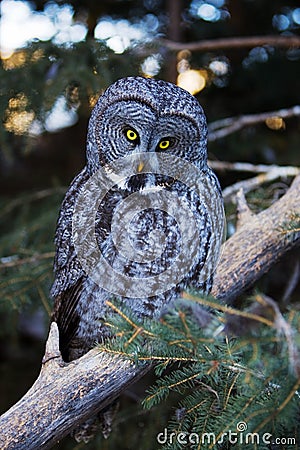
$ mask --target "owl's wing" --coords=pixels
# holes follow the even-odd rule
[[[79,317],[77,311],[77,307],[81,294],[84,281],[86,277],[82,269],[73,244],[72,233],[72,220],[75,204],[81,189],[89,177],[85,169],[73,180],[66,194],[60,210],[55,237],[56,253],[54,263],[54,268],[55,278],[51,290],[51,295],[54,300],[54,308],[52,320],[57,322],[60,334],[60,347],[63,357],[65,356],[71,340],[73,339],[79,324]]]
[[[225,217],[224,213],[222,192],[217,178],[210,168],[206,168],[205,175],[201,179],[201,184],[199,187],[201,194],[201,199],[205,214],[201,214],[201,210],[199,210],[200,216],[203,223],[203,229],[204,237],[207,238],[207,242],[203,249],[202,257],[198,262],[201,268],[195,272],[190,280],[190,287],[202,290],[204,293],[208,294],[212,287],[215,269],[216,270],[220,254],[225,228]],[[207,223],[204,222],[206,217]]]
[[[69,360],[69,351],[71,342],[74,340],[79,324],[80,318],[76,308],[81,295],[83,280],[80,278],[77,283],[59,294],[55,299],[55,304],[52,319],[57,323],[59,330],[59,334],[60,350],[64,360]]]

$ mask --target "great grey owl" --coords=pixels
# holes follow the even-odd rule
[[[168,82],[140,77],[130,77],[119,80],[109,87],[99,99],[91,115],[88,128],[86,165],[69,187],[61,207],[56,234],[55,280],[52,289],[52,295],[55,301],[53,319],[57,322],[60,333],[60,346],[63,358],[67,361],[78,358],[110,334],[104,322],[113,312],[105,302],[113,297],[128,307],[139,317],[159,317],[165,309],[170,307],[184,289],[193,288],[209,292],[220,248],[224,226],[222,196],[217,178],[207,165],[207,128],[205,116],[199,102],[186,91]],[[89,239],[95,240],[91,248]],[[127,244],[121,242],[126,236]]]

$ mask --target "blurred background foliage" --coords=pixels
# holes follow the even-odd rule
[[[209,123],[229,117],[278,110],[300,104],[300,48],[293,46],[261,45],[245,47],[199,51],[185,49],[183,44],[179,50],[171,50],[169,42],[189,43],[198,41],[250,36],[299,36],[300,22],[300,2],[293,0],[170,0],[32,1],[2,0],[1,5],[1,33],[0,106],[3,118],[0,133],[0,220],[1,319],[0,336],[1,412],[12,405],[29,387],[38,373],[52,308],[49,293],[52,277],[55,225],[61,201],[67,186],[84,164],[86,130],[90,111],[103,90],[118,78],[130,75],[141,75],[160,78],[177,83],[196,95],[205,110]],[[219,161],[246,161],[256,164],[300,165],[299,136],[299,113],[287,119],[277,116],[209,143],[209,159]],[[299,274],[299,253],[295,251],[271,270],[256,287],[280,302],[284,297],[283,308],[291,301],[299,310],[299,280],[289,296],[285,295],[290,276]],[[291,180],[281,179],[248,195],[248,201],[256,211],[268,205],[286,191]],[[153,412],[146,412],[138,412],[137,426],[144,430],[145,442],[150,442],[149,434],[154,432],[145,423],[165,422]],[[239,172],[217,171],[223,188],[247,176]],[[103,448],[144,448],[136,436],[127,447],[117,444],[101,444]],[[234,206],[227,205],[229,232],[235,229]],[[82,448],[67,440],[56,448]],[[133,435],[124,419],[124,431],[120,415],[122,435]],[[123,416],[131,415],[130,404]],[[87,448],[98,448],[96,442]]]

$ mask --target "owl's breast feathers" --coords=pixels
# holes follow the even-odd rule
[[[148,186],[163,188],[176,193],[180,201],[185,201],[195,217],[200,237],[201,249],[189,272],[183,276],[178,284],[164,293],[147,298],[138,299],[122,298],[139,315],[155,316],[176,298],[181,290],[189,286],[208,291],[211,286],[213,267],[206,269],[209,273],[202,274],[210,246],[216,244],[222,227],[221,220],[218,229],[212,230],[211,222],[217,220],[222,206],[219,184],[213,172],[207,170],[206,179],[210,191],[207,195],[216,206],[213,210],[213,218],[210,210],[194,192],[180,182],[161,175],[152,176],[151,181],[143,179],[143,174],[128,180],[128,184],[120,189],[115,185],[100,202],[96,217],[95,230],[99,247],[112,267],[132,277],[144,277],[157,275],[162,271],[168,269],[180,251],[180,231],[173,216],[166,211],[151,209],[145,209],[135,216],[128,231],[133,246],[139,251],[145,251],[151,244],[149,240],[153,231],[165,232],[165,250],[162,255],[147,262],[126,261],[123,256],[118,254],[111,236],[111,221],[116,207],[130,194]],[[66,195],[61,208],[56,231],[55,243],[57,248],[54,267],[55,277],[51,293],[55,300],[53,320],[57,321],[60,331],[60,344],[63,357],[68,360],[80,356],[91,348],[96,340],[100,340],[109,334],[103,324],[107,313],[105,301],[110,298],[110,294],[95,284],[82,269],[74,247],[72,235],[72,220],[77,197],[90,177],[85,168],[73,181]]]
[[[207,193],[201,198],[181,182],[162,175],[142,174],[133,176],[120,188],[113,186],[99,204],[95,224],[95,233],[100,250],[111,266],[111,270],[118,270],[133,278],[153,277],[168,269],[179,253],[181,233],[171,212],[149,208],[143,209],[135,216],[130,228],[124,231],[128,232],[133,246],[139,251],[150,251],[152,231],[165,233],[165,249],[161,256],[152,258],[149,262],[137,261],[128,261],[115,248],[111,233],[111,222],[115,210],[126,197],[134,192],[145,192],[152,188],[158,192],[170,191],[178,197],[178,204],[175,209],[180,208],[180,202],[184,202],[194,215],[198,230],[201,248],[188,273],[182,275],[179,282],[165,292],[145,298],[133,299],[126,296],[119,298],[140,316],[159,316],[160,312],[178,296],[180,291],[188,287],[194,287],[207,292],[211,289],[213,267],[203,269],[211,247],[217,245],[222,234],[223,222],[219,220],[222,215],[222,203],[219,185],[214,173],[208,169],[204,177],[209,188],[204,184],[202,188]],[[85,168],[74,180],[67,192],[60,211],[55,238],[56,254],[54,266],[55,278],[51,292],[55,301],[53,318],[58,324],[60,332],[60,345],[63,357],[67,360],[76,358],[87,351],[98,341],[109,335],[107,328],[103,325],[107,314],[106,302],[112,295],[99,286],[86,274],[82,268],[74,246],[72,234],[72,222],[75,205],[80,192],[84,189],[90,176]],[[202,198],[210,200],[211,205],[205,204]],[[212,223],[217,224],[212,228]]]

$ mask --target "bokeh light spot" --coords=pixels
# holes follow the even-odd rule
[[[266,119],[265,124],[266,122],[267,127],[273,130],[276,130],[285,129],[285,124],[284,119],[278,116],[274,116]]]
[[[202,70],[196,70],[190,69],[186,71],[181,73],[180,72],[177,78],[177,85],[182,88],[184,89],[193,95],[203,90],[206,84],[206,72]]]
[[[160,54],[156,54],[150,56],[145,59],[141,66],[141,69],[144,76],[148,77],[152,77],[158,74],[160,70],[161,66],[161,59],[162,59]]]
[[[290,23],[289,19],[286,15],[282,14],[278,14],[273,16],[272,23],[273,27],[280,31],[283,31],[288,29],[290,25]]]
[[[210,21],[212,22],[217,21],[220,19],[221,15],[220,11],[214,6],[210,4],[206,3],[205,3],[201,5],[198,10],[198,14],[203,20]]]
[[[209,69],[216,75],[219,76],[223,76],[227,74],[229,69],[229,63],[224,60],[220,60],[216,59],[212,61],[211,61],[209,65]]]

